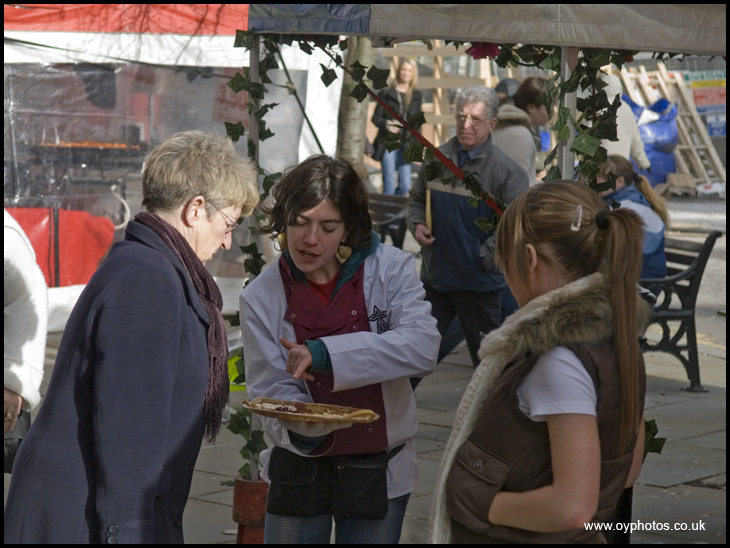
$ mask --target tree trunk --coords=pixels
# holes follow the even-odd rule
[[[343,79],[343,85],[339,108],[337,150],[337,155],[349,161],[355,170],[363,179],[370,190],[366,169],[363,162],[365,147],[368,105],[369,99],[366,99],[359,103],[350,95],[356,85],[355,81],[345,72]],[[357,61],[362,65],[369,68],[374,64],[376,50],[372,46],[370,38],[350,36],[348,40],[348,47],[345,63],[348,68]]]

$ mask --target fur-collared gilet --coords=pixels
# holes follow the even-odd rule
[[[534,299],[509,317],[501,327],[487,335],[482,342],[479,353],[481,362],[465,392],[457,411],[451,435],[445,448],[435,489],[430,524],[429,543],[450,543],[450,522],[445,503],[445,484],[458,450],[469,437],[488,395],[506,367],[516,359],[530,353],[538,356],[557,346],[573,346],[605,340],[612,336],[612,310],[609,291],[605,284],[603,275],[597,273],[581,279]],[[639,300],[639,324],[643,331],[647,323],[648,308],[636,293]]]

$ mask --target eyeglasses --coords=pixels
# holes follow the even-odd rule
[[[227,228],[225,233],[227,234],[231,232],[240,225],[240,221],[234,221],[227,216],[219,207],[209,200],[208,201],[224,218],[227,222]]]
[[[487,120],[476,117],[471,116],[473,115],[460,113],[455,115],[456,120],[459,124],[464,125],[468,119],[472,125],[476,126],[486,121]]]

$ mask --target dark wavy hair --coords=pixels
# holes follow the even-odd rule
[[[272,193],[274,200],[274,206],[264,205],[261,210],[270,215],[269,223],[261,229],[275,235],[286,231],[287,226],[295,224],[299,214],[315,207],[327,199],[339,210],[349,235],[344,243],[356,251],[370,246],[372,242],[371,230],[372,222],[368,205],[368,194],[363,182],[347,160],[340,158],[333,158],[326,155],[314,155],[287,171],[280,181],[274,187]]]

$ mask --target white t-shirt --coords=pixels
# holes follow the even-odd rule
[[[567,348],[559,346],[547,352],[539,358],[532,370],[523,380],[518,388],[519,409],[530,419],[537,422],[545,422],[548,415],[563,414],[584,414],[597,416],[597,395],[592,378],[576,354]]]

